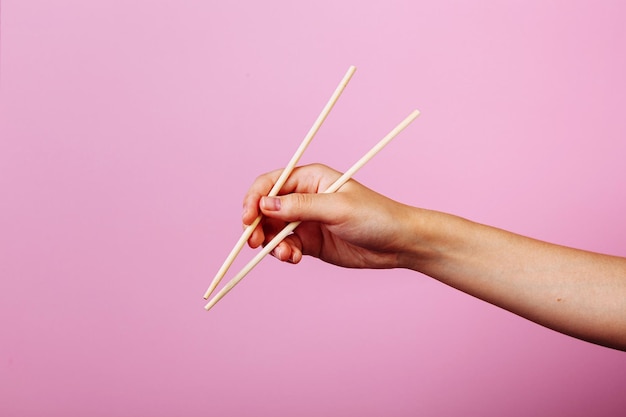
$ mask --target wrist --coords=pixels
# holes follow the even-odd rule
[[[399,267],[405,268],[424,273],[430,272],[452,252],[463,228],[463,223],[467,221],[458,217],[435,211],[412,207],[407,224],[406,240],[403,244],[398,257]]]

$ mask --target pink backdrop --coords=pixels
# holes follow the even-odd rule
[[[563,336],[411,272],[339,270],[307,258],[298,267],[267,259],[209,314],[200,296],[240,233],[241,198],[255,176],[285,164],[350,64],[360,69],[303,159],[345,169],[414,107],[423,111],[421,118],[356,176],[368,186],[406,203],[449,212],[545,240],[625,256],[626,48],[626,7],[622,1],[318,1],[4,0],[1,5],[0,111],[0,414],[4,416],[287,416],[504,416],[552,415],[615,416],[626,411],[626,355]]]

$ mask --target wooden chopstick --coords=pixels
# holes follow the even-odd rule
[[[276,196],[286,181],[306,149],[334,106],[356,70],[356,66],[350,66],[348,70],[333,93],[311,128],[294,154],[289,162],[283,170],[277,181],[267,196]],[[263,215],[259,215],[250,225],[245,228],[243,233],[218,271],[204,295],[204,299],[208,299],[211,294],[219,284],[221,280],[228,270],[261,220]]]
[[[286,237],[296,229],[300,225],[300,221],[290,223],[277,235],[227,284],[206,304],[205,309],[208,311],[232,289],[236,285],[269,253]],[[332,193],[336,191],[349,180],[352,176],[413,121],[419,116],[420,112],[415,110],[392,130],[327,189],[322,193]]]

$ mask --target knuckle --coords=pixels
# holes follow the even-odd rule
[[[265,188],[272,183],[270,173],[266,173],[260,175],[255,178],[254,184],[262,187]]]
[[[327,166],[321,163],[313,163],[308,166],[310,167],[317,170],[322,170],[326,168],[327,168]]]
[[[289,215],[296,217],[299,220],[302,213],[308,211],[311,206],[311,198],[307,194],[297,193],[295,194],[291,194],[289,200],[290,204],[287,208]]]
[[[322,174],[326,173],[330,170],[332,170],[330,167],[324,164],[320,163],[314,163],[308,166],[317,173],[321,175]]]
[[[309,200],[307,196],[304,194],[296,194],[294,195],[295,199],[295,206],[299,209],[304,209],[309,204]]]

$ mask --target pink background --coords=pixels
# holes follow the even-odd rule
[[[241,199],[250,182],[259,174],[285,164],[350,64],[360,68],[302,162],[324,162],[340,170],[346,168],[415,107],[423,116],[356,176],[364,184],[406,203],[449,212],[548,241],[625,256],[626,48],[626,7],[622,1],[295,1],[5,0],[1,4],[0,111],[0,414],[4,416],[266,416],[270,415],[319,416],[525,416],[529,415],[614,416],[626,411],[626,355],[563,336],[409,271],[363,271],[338,269],[307,258],[298,267],[267,259],[209,314],[201,296],[240,232]]]

